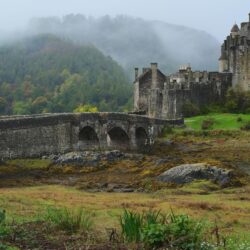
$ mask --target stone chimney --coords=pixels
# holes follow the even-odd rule
[[[152,88],[157,88],[158,82],[157,76],[158,64],[156,63],[151,63],[152,77]]]
[[[135,70],[135,80],[137,80],[139,72],[139,68],[136,67]]]

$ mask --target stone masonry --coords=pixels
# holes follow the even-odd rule
[[[163,127],[168,124],[173,125],[183,124],[183,120],[166,120],[154,119],[143,116],[121,113],[84,113],[76,114],[70,113],[68,114],[50,114],[26,116],[10,116],[0,117],[0,159],[11,158],[17,158],[38,157],[51,154],[60,154],[75,151],[81,151],[94,149],[105,150],[110,149],[133,150],[142,149],[149,146],[153,143],[155,138],[160,132]]]
[[[147,115],[152,118],[169,119],[175,119],[183,117],[182,111],[185,104],[190,102],[200,106],[222,101],[225,97],[227,90],[232,84],[232,73],[223,73],[202,71],[193,71],[189,65],[181,66],[180,70],[176,73],[168,76],[163,74],[158,68],[157,63],[152,63],[150,68],[144,68],[140,76],[138,73],[139,69],[135,68],[134,95],[134,108],[135,112]]]
[[[222,73],[226,73],[230,72],[233,76],[232,79],[232,83],[233,87],[239,86],[244,91],[250,90],[250,12],[249,15],[249,21],[241,23],[240,29],[236,23],[232,28],[230,35],[226,38],[221,48],[221,56],[219,60],[219,71]]]

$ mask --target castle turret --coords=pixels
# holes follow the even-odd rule
[[[236,24],[232,27],[231,32],[231,36],[234,38],[239,35],[239,32],[240,30],[237,24]]]

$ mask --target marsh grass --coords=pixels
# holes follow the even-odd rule
[[[93,227],[93,215],[92,215],[87,211],[82,208],[75,209],[61,208],[57,208],[49,207],[45,216],[45,219],[53,225],[57,227],[61,230],[65,231],[72,234],[75,233],[79,232],[88,233]]]
[[[174,247],[185,250],[198,249],[204,237],[205,230],[207,229],[207,224],[201,221],[196,220],[192,219],[187,215],[183,214],[179,215],[175,215],[173,211],[168,215],[163,214],[159,211],[150,210],[146,212],[140,213],[132,211],[124,210],[124,211],[120,219],[120,223],[122,230],[122,235],[125,241],[125,242],[129,242],[142,243],[145,247],[145,249],[158,249],[158,247],[166,246],[167,247]]]
[[[130,211],[129,211],[125,209],[121,217],[120,218],[120,223],[122,231],[122,234],[126,242],[139,242],[141,239],[141,232],[143,225],[143,216],[142,214]]]

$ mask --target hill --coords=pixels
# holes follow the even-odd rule
[[[53,35],[37,35],[37,36],[26,38],[18,42],[0,47],[0,114],[24,114],[46,112],[71,112],[81,105],[94,105],[101,111],[120,111],[124,109],[132,95],[132,89],[122,68],[113,60],[108,56],[104,56],[101,52],[91,45],[86,46],[74,44],[67,40],[59,38]]]
[[[147,21],[142,19],[120,16],[113,18],[106,16],[99,18],[86,17],[82,15],[75,15],[71,14],[64,17],[62,19],[54,17],[48,18],[38,18],[31,20],[28,31],[28,33],[50,33],[69,38],[78,43],[82,44],[93,44],[104,53],[111,56],[120,63],[130,75],[134,66],[148,65],[151,62],[158,62],[161,66],[164,72],[173,72],[177,70],[181,64],[191,63],[195,69],[203,70],[205,69],[212,70],[216,70],[220,51],[220,45],[217,40],[206,32],[193,29],[184,26],[180,26],[157,21]]]

